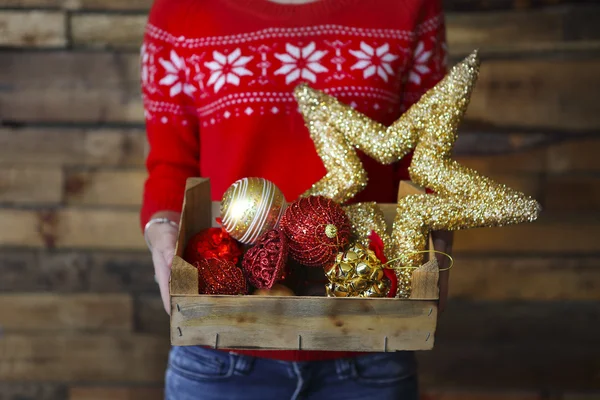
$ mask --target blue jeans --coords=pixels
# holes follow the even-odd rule
[[[414,353],[407,352],[366,354],[354,358],[309,362],[286,362],[245,356],[227,352],[193,346],[191,347],[172,347],[166,374],[165,400],[259,400],[298,400],[302,399],[331,400],[375,399],[380,400],[418,400],[417,368]]]

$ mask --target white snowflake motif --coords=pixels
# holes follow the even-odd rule
[[[316,83],[316,73],[328,72],[327,68],[320,64],[320,61],[327,52],[322,50],[316,51],[316,46],[314,42],[311,43],[301,48],[288,43],[286,46],[286,53],[278,54],[274,56],[284,64],[279,69],[275,71],[275,75],[286,75],[286,85],[300,78]]]
[[[350,69],[359,69],[363,70],[363,78],[368,78],[376,74],[387,83],[388,77],[394,75],[394,71],[391,66],[391,62],[395,61],[400,56],[390,53],[389,48],[389,44],[384,44],[376,48],[373,47],[364,42],[361,42],[360,47],[361,50],[350,50],[350,53],[359,59]]]
[[[178,95],[182,92],[191,97],[196,90],[196,89],[193,85],[189,83],[190,73],[190,68],[187,66],[183,57],[178,56],[176,52],[173,49],[170,54],[170,60],[160,59],[160,63],[166,71],[166,75],[160,80],[159,84],[165,86],[170,86],[170,96],[174,97]]]
[[[423,42],[419,42],[414,52],[413,61],[413,66],[411,71],[409,75],[409,81],[417,85],[420,85],[422,76],[430,72],[430,69],[427,64],[432,55],[432,51],[425,51],[425,47]]]
[[[227,83],[239,86],[241,76],[250,76],[254,74],[244,66],[254,57],[250,56],[241,56],[241,51],[239,47],[226,56],[218,51],[213,51],[213,61],[205,62],[204,65],[212,71],[208,82],[207,83],[208,86],[214,85],[215,94]]]

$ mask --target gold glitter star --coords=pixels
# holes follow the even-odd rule
[[[386,127],[322,92],[303,85],[298,86],[295,93],[317,151],[327,170],[326,176],[310,188],[303,196],[322,195],[342,203],[352,198],[366,186],[367,176],[355,150],[359,150],[381,163],[388,164],[400,160],[414,147],[413,161],[409,169],[412,181],[417,184],[434,190],[436,194],[423,194],[407,196],[399,201],[393,228],[391,244],[399,287],[397,297],[409,297],[412,271],[408,268],[422,265],[427,236],[431,230],[451,230],[508,225],[536,220],[541,208],[538,202],[523,194],[480,175],[475,171],[465,167],[450,158],[457,135],[457,130],[469,103],[471,94],[479,73],[479,59],[476,51],[450,70],[449,74],[430,90],[392,125]],[[362,221],[369,229],[355,227],[363,237],[371,229],[382,230],[380,214],[372,203],[346,208],[355,222]]]

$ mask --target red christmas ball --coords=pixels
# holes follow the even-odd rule
[[[200,260],[195,266],[198,270],[199,276],[199,293],[217,295],[239,295],[248,293],[248,286],[242,270],[231,262],[214,258]]]
[[[284,279],[285,277],[288,252],[288,241],[285,235],[280,231],[275,229],[266,232],[258,238],[254,246],[247,251],[242,260],[242,267],[249,282],[257,289],[271,289],[275,283]]]
[[[214,258],[230,262],[237,265],[242,255],[242,250],[240,244],[234,239],[222,228],[208,228],[198,233],[191,238],[186,247],[184,254],[184,260],[193,265],[203,260]]]
[[[346,214],[339,204],[332,200],[323,196],[310,196],[296,201],[287,208],[280,222],[281,231],[288,237],[290,257],[304,265],[317,267],[332,263],[339,252],[349,243],[352,232],[351,224]]]

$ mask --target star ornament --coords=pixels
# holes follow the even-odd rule
[[[452,160],[451,155],[457,136],[457,129],[466,111],[479,73],[480,61],[476,50],[458,64],[436,85],[388,128],[324,93],[302,84],[296,88],[295,95],[317,151],[327,170],[327,174],[302,196],[323,195],[341,203],[350,200],[367,185],[367,175],[355,150],[360,150],[380,163],[389,164],[398,161],[414,148],[414,153],[409,172],[413,183],[434,190],[434,194],[409,195],[399,201],[391,235],[385,238],[386,253],[392,256],[399,281],[398,297],[410,297],[410,268],[422,266],[428,236],[431,230],[454,230],[484,227],[495,227],[535,221],[542,209],[536,200],[480,174]],[[381,231],[381,215],[373,203],[346,207],[354,227],[367,225]],[[362,229],[361,236],[370,229]]]

